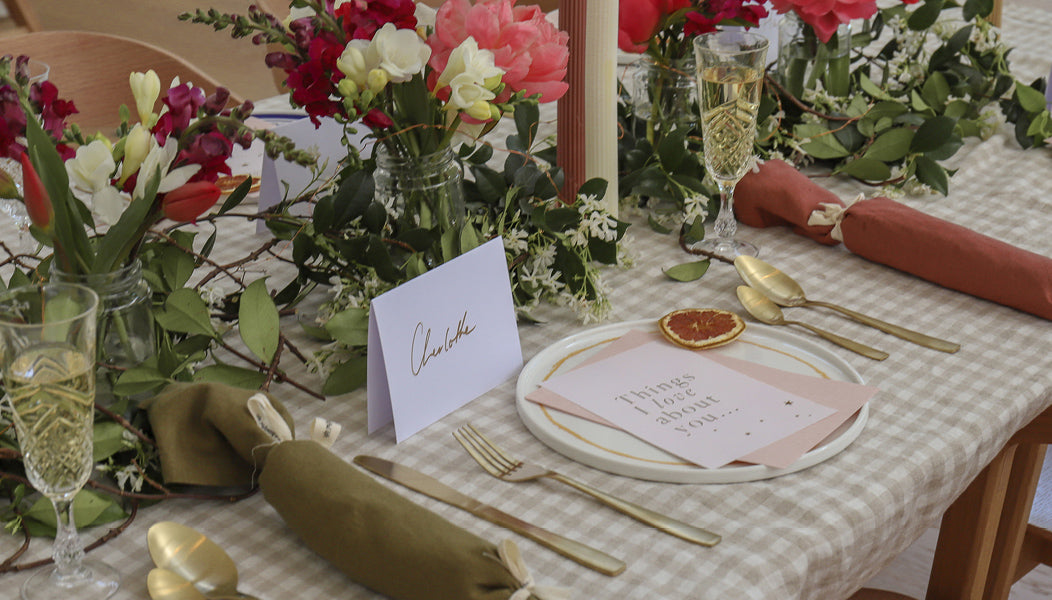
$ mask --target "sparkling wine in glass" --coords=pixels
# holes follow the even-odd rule
[[[51,500],[56,510],[57,532],[53,550],[54,567],[34,574],[22,587],[23,600],[99,599],[111,597],[119,585],[119,574],[106,564],[84,560],[84,551],[75,527],[72,504],[74,497],[88,479],[93,468],[92,437],[94,413],[96,323],[99,298],[90,288],[73,284],[44,283],[9,290],[0,295],[0,368],[28,479],[35,489]]]
[[[693,41],[696,60],[699,91],[699,105],[706,168],[717,184],[720,195],[720,205],[711,236],[693,245],[690,249],[731,259],[742,254],[755,256],[759,250],[753,244],[735,239],[737,227],[733,211],[733,195],[736,184],[753,164],[753,148],[768,45],[768,40],[761,35],[743,31],[723,31],[696,36]]]

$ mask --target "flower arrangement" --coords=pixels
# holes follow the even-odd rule
[[[296,1],[284,22],[254,6],[244,16],[201,10],[179,17],[272,47],[266,63],[284,72],[290,100],[318,123],[329,117],[350,130],[364,125],[375,140],[373,158],[362,159],[357,148],[348,148],[337,176],[305,195],[283,201],[267,224],[278,238],[291,241],[301,278],[287,293],[296,296],[321,283],[330,292],[309,329],[329,342],[314,358],[314,367],[326,376],[323,392],[334,395],[355,389],[364,382],[369,302],[373,297],[498,235],[503,237],[514,298],[521,317],[528,320],[541,302],[569,305],[585,319],[601,318],[610,308],[595,263],[619,263],[618,243],[628,227],[598,206],[606,185],[598,180],[586,183],[575,198],[559,198],[563,175],[554,164],[554,147],[538,136],[539,104],[556,100],[566,92],[567,36],[548,22],[538,6],[517,6],[515,0],[446,0],[435,13],[411,0]],[[440,150],[451,152],[465,173],[463,191],[465,207],[456,223],[390,202],[380,188],[385,169],[377,167],[377,155],[423,157]],[[507,137],[503,162],[484,138],[502,120],[513,115],[516,133]]]

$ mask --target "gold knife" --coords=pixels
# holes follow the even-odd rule
[[[378,457],[359,455],[353,459],[356,464],[376,474],[431,497],[462,509],[478,517],[516,532],[541,544],[564,556],[601,573],[612,576],[620,574],[627,567],[623,561],[582,543],[564,537],[521,520],[459,492],[435,479],[411,468]]]

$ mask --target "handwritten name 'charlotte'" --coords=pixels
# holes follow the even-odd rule
[[[431,345],[432,329],[424,326],[423,322],[418,322],[414,328],[411,349],[411,369],[414,376],[419,375],[431,359],[452,351],[461,339],[473,333],[477,325],[468,323],[468,314],[466,310],[454,328],[446,327],[443,343],[437,346]]]

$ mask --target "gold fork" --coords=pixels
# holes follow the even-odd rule
[[[610,495],[602,491],[548,469],[528,464],[513,458],[468,423],[458,429],[452,434],[478,464],[491,475],[502,480],[516,483],[530,481],[542,478],[550,478],[570,486],[595,498],[606,505],[673,536],[704,546],[714,546],[720,542],[721,536],[710,531],[687,524]]]

